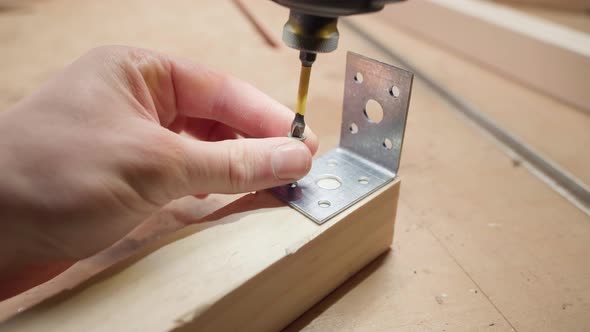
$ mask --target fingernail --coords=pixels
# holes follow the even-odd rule
[[[296,141],[291,143],[286,144],[276,147],[272,153],[271,160],[273,172],[276,178],[282,180],[296,180],[304,176],[308,171],[310,167],[310,152],[304,144]]]

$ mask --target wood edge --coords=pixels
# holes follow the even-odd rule
[[[539,17],[501,3],[490,1],[456,0],[429,0],[427,1],[460,13],[464,15],[473,17],[484,22],[527,37],[541,41],[546,44],[572,52],[586,57],[590,57],[590,35],[582,31],[576,30],[569,27],[541,17]]]
[[[546,8],[564,11],[584,12],[590,9],[590,3],[586,0],[520,0],[494,0],[497,2],[502,3],[508,5],[514,5],[529,6],[535,8]]]

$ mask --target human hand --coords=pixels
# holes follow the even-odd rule
[[[287,108],[245,83],[210,69],[146,50],[123,47],[102,47],[91,51],[72,64],[32,95],[0,114],[0,268],[40,261],[76,260],[87,257],[113,244],[149,216],[174,199],[189,195],[248,192],[291,182],[305,175],[310,170],[312,154],[317,150],[317,138],[310,130],[304,143],[285,137],[294,114]]]

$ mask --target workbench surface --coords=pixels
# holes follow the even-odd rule
[[[287,331],[383,331],[402,330],[473,331],[590,331],[590,218],[533,174],[478,127],[472,124],[418,78],[414,85],[400,172],[402,187],[392,250],[375,261],[290,325]],[[163,2],[46,0],[14,2],[0,9],[0,111],[32,91],[43,81],[90,48],[105,44],[123,44],[153,49],[222,69],[249,82],[290,107],[294,106],[299,64],[296,51],[283,47],[271,48],[231,1],[202,2],[185,0]],[[500,124],[586,183],[590,183],[590,115],[528,89],[372,16],[363,16],[351,19],[414,64],[475,105]],[[349,50],[387,62],[393,61],[345,26],[340,25],[341,41],[337,52],[319,56],[312,75],[307,122],[321,138],[320,154],[337,145],[339,134],[345,60],[345,52]],[[288,11],[268,1],[249,3],[257,17],[278,40]]]

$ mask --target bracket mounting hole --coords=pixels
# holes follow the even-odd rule
[[[341,179],[336,176],[330,175],[325,175],[323,176],[315,182],[320,188],[329,190],[333,190],[337,189],[341,186],[342,182]]]
[[[363,112],[366,117],[369,121],[370,122],[374,123],[378,123],[382,121],[384,114],[382,106],[376,101],[373,99],[369,99],[366,104]]]
[[[369,183],[369,179],[370,178],[366,177],[362,176],[364,177],[360,177],[358,180],[359,183],[363,185],[365,185]]]
[[[363,82],[363,77],[362,73],[358,72],[357,72],[354,77],[354,81],[359,84]]]
[[[338,161],[335,159],[330,159],[329,161],[328,159],[327,165],[330,167],[336,167],[338,165]]]
[[[349,131],[353,134],[354,134],[358,133],[359,129],[357,124],[353,122],[354,123],[351,123],[349,127]]]
[[[331,206],[331,202],[327,200],[322,200],[318,201],[318,203],[319,207],[324,208],[329,208]]]
[[[396,98],[399,97],[400,91],[398,87],[394,85],[395,86],[392,86],[389,90],[390,95]]]
[[[382,143],[384,148],[389,149],[387,150],[391,150],[393,148],[393,144],[391,140],[389,138],[385,138],[387,139],[384,139],[383,143]]]

